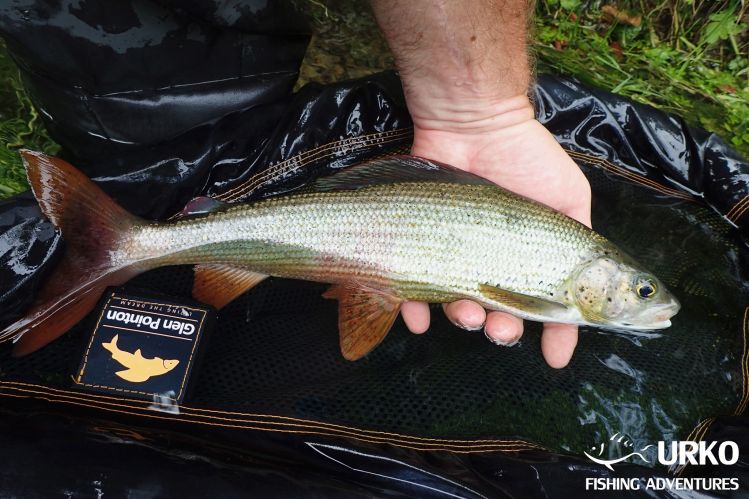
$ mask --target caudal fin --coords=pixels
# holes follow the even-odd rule
[[[12,354],[19,356],[28,354],[44,346],[64,333],[83,318],[95,305],[106,286],[121,284],[142,270],[137,268],[119,248],[122,237],[142,221],[120,207],[85,175],[63,160],[36,152],[24,150],[21,154],[26,167],[29,183],[43,213],[62,233],[66,248],[64,256],[37,296],[28,313],[16,322],[0,332],[0,341],[11,336],[17,340]]]

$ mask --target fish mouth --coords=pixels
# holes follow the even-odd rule
[[[670,319],[678,313],[680,309],[680,303],[674,298],[671,297],[669,301],[656,304],[650,306],[638,315],[610,323],[609,326],[613,329],[627,331],[644,331],[657,330],[669,328],[672,324]]]
[[[664,329],[670,327],[672,324],[670,320],[665,320],[661,321],[655,322],[642,326],[641,329],[651,330],[655,330]]]
[[[655,330],[664,329],[669,327],[673,324],[670,319],[678,313],[681,307],[679,303],[675,298],[671,298],[669,302],[653,305],[646,310],[631,323],[625,322],[618,324],[618,327],[631,330]]]

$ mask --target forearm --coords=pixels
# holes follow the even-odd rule
[[[533,115],[527,96],[527,92],[531,77],[531,65],[527,46],[529,10],[529,0],[473,0],[461,1],[439,0],[372,0],[373,10],[393,52],[400,71],[409,108],[417,126],[429,128],[436,119],[443,128],[445,120],[452,121],[458,126],[483,126],[486,119],[496,120],[498,115],[512,121]]]

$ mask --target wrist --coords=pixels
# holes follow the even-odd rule
[[[408,105],[416,130],[425,131],[436,131],[462,133],[473,133],[492,132],[513,127],[535,119],[534,109],[527,95],[523,94],[510,97],[488,98],[483,96],[454,98],[434,98],[430,100],[429,106],[420,106],[418,101],[408,100]]]

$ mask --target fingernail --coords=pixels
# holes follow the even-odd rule
[[[462,329],[469,331],[477,331],[483,328],[483,324],[476,326],[468,325],[456,320],[452,321],[454,325]]]
[[[484,334],[487,339],[492,343],[499,346],[510,347],[514,346],[519,343],[519,339],[517,338],[512,341],[508,342],[505,342],[501,340],[497,339],[494,338],[488,335],[486,331],[484,331]]]

